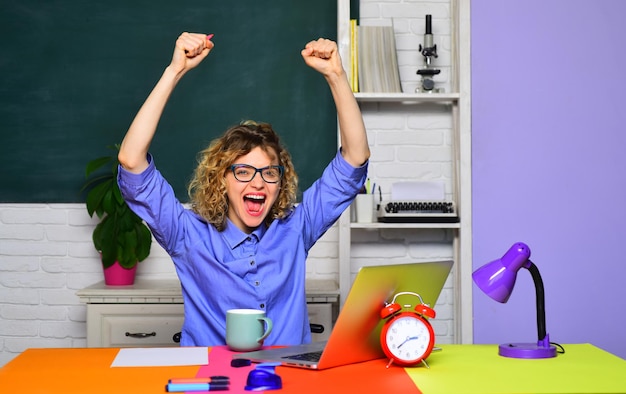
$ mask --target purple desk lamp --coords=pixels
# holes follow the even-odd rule
[[[533,279],[536,290],[536,301],[537,317],[538,339],[537,343],[507,343],[499,345],[499,355],[512,358],[525,358],[529,359],[540,358],[549,358],[557,356],[556,347],[550,343],[549,336],[546,332],[545,313],[544,286],[538,269],[530,259],[530,249],[525,243],[516,243],[500,258],[489,263],[474,271],[473,280],[480,289],[491,298],[501,303],[506,303],[513,290],[518,272],[522,267],[528,269]]]

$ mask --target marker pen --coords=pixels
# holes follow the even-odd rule
[[[168,383],[176,384],[195,383],[203,383],[207,384],[210,383],[225,384],[229,384],[230,380],[228,376],[211,376],[209,377],[203,377],[181,378],[175,378],[169,379]]]
[[[229,390],[229,384],[223,383],[210,383],[212,384],[204,383],[183,383],[179,384],[169,383],[166,387],[166,392],[195,392],[218,391],[225,391]]]

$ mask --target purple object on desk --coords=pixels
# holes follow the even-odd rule
[[[256,368],[249,372],[245,389],[247,391],[264,391],[282,389],[282,380],[280,376],[276,374],[275,369],[281,363],[260,363]]]
[[[525,243],[516,243],[500,258],[489,263],[474,271],[473,280],[480,289],[491,298],[501,303],[506,303],[514,288],[518,271],[522,268],[528,269],[534,281],[536,292],[538,339],[537,343],[507,343],[499,345],[499,355],[512,358],[548,358],[556,356],[556,347],[550,343],[549,335],[546,333],[544,288],[542,280],[538,269],[530,259],[530,249]]]

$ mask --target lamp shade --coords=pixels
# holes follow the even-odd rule
[[[502,303],[506,303],[515,285],[517,274],[522,267],[527,269],[532,276],[536,292],[537,320],[538,341],[534,343],[507,343],[499,345],[499,355],[514,358],[547,358],[556,356],[556,347],[551,343],[545,327],[545,307],[543,282],[538,269],[530,259],[530,249],[526,244],[517,242],[501,258],[493,261],[474,271],[473,280],[480,289],[491,298]]]
[[[507,302],[515,285],[517,273],[522,267],[528,268],[530,264],[530,249],[526,244],[519,242],[513,245],[502,257],[489,263],[474,271],[473,275],[473,279],[477,286],[486,294],[493,299],[501,303]]]

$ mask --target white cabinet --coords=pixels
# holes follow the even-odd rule
[[[175,279],[171,280],[145,280],[137,279],[134,285],[128,286],[106,286],[103,281],[76,292],[82,302],[87,304],[87,347],[150,347],[179,346],[179,337],[184,317],[182,294],[179,281]]]
[[[418,11],[424,14],[398,17],[407,34],[419,23],[423,23],[425,15],[432,9],[438,14],[433,18],[441,19],[447,9],[450,29],[448,50],[450,54],[446,68],[450,72],[445,93],[355,93],[360,104],[369,133],[368,121],[386,119],[396,113],[420,112],[424,107],[435,108],[438,117],[447,116],[451,125],[450,136],[450,162],[449,195],[456,205],[459,216],[459,223],[353,223],[347,210],[339,219],[339,285],[341,303],[345,300],[359,264],[352,255],[354,246],[353,241],[355,231],[369,231],[381,233],[391,230],[404,232],[414,238],[420,236],[420,231],[439,229],[448,234],[455,263],[452,274],[454,291],[453,334],[455,343],[472,343],[471,281],[472,255],[471,226],[471,157],[470,46],[470,28],[469,24],[470,0],[451,0],[447,3],[418,1],[402,5],[402,10]],[[350,0],[338,0],[338,43],[345,69],[350,70]],[[381,163],[374,150],[370,164],[370,174],[375,174]],[[361,20],[363,24],[363,7],[372,7],[374,2],[361,3]],[[422,43],[420,36],[415,36],[415,47]],[[380,7],[395,7],[386,2],[380,2]],[[388,13],[383,12],[381,18],[390,18],[391,8]],[[415,70],[423,64],[415,63]]]
[[[183,302],[180,284],[177,279],[167,280],[153,280],[137,279],[133,286],[106,286],[102,281],[77,292],[81,302],[87,304],[87,347],[156,347],[179,346],[180,333],[184,318]],[[336,288],[336,284],[323,281],[307,281],[307,302],[310,322],[322,328],[323,332],[313,334],[313,341],[322,341],[327,339],[332,327],[338,304],[338,293],[332,289]]]
[[[88,324],[87,347],[156,347],[179,346],[180,333],[184,318],[183,304],[89,304],[87,319]]]

